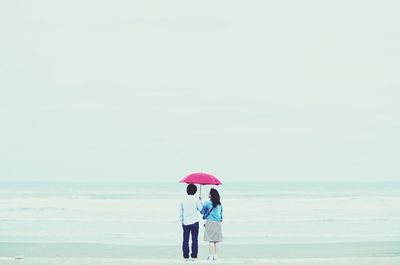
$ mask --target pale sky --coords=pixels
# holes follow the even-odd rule
[[[400,180],[400,1],[178,1],[84,1],[12,1],[0,2],[0,180],[114,180],[131,181],[140,179],[161,181],[178,180],[188,173],[201,170],[215,174],[226,182],[232,180],[299,181]]]

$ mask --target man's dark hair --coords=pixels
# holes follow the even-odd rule
[[[196,185],[192,184],[189,184],[187,187],[187,194],[189,195],[193,195],[197,192],[197,188]]]

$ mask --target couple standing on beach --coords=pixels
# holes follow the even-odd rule
[[[187,196],[182,201],[180,205],[180,219],[183,230],[183,241],[182,246],[183,256],[185,260],[189,260],[189,240],[190,234],[192,239],[191,253],[190,257],[192,261],[197,260],[198,252],[198,241],[199,223],[201,220],[201,214],[203,215],[203,219],[206,220],[204,235],[204,241],[209,242],[209,252],[208,261],[217,261],[217,244],[222,241],[222,232],[221,225],[223,217],[223,207],[220,200],[220,196],[217,190],[213,188],[210,189],[209,196],[209,200],[203,204],[200,196],[199,198],[195,197],[198,188],[193,184],[189,184],[187,187]]]

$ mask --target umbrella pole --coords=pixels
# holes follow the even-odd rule
[[[200,183],[200,199],[201,197],[201,189],[202,185]]]

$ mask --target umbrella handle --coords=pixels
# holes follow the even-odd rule
[[[201,191],[202,185],[200,183],[200,201],[201,199]]]

